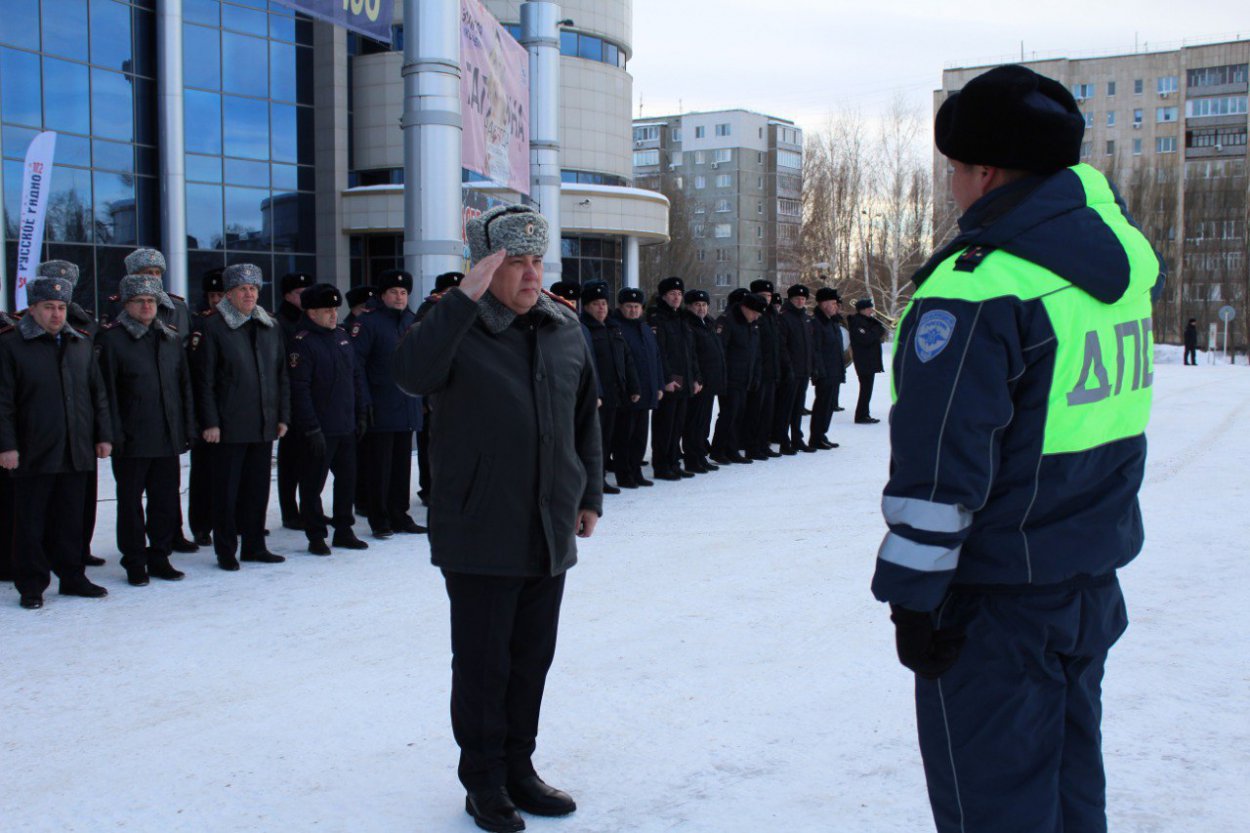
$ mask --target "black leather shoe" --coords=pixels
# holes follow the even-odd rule
[[[149,554],[147,567],[149,576],[166,581],[177,581],[185,578],[185,573],[174,568],[169,562],[168,557],[164,556]]]
[[[98,598],[106,596],[108,592],[105,588],[94,584],[85,578],[70,581],[70,583],[61,583],[59,590],[60,595],[84,597],[85,598]]]
[[[212,541],[211,532],[204,532],[194,535],[194,542],[199,546],[212,546]]]
[[[262,552],[242,555],[240,560],[244,562],[267,563],[281,563],[285,561],[285,557],[275,554],[263,549]]]
[[[794,446],[796,450],[801,451],[807,453],[815,453],[819,449],[811,444],[805,444],[801,443]]]
[[[219,556],[217,560],[219,568],[226,571],[240,571],[240,566],[239,562],[235,557],[231,556],[223,557]]]
[[[86,554],[83,559],[84,566],[102,566],[106,564],[106,560],[93,555],[94,554]]]
[[[778,458],[783,456],[781,452],[768,448],[764,453],[767,457],[772,458]]]
[[[388,527],[379,527],[377,528],[372,528],[371,533],[374,537],[380,540],[385,540],[391,538],[395,532]]]
[[[198,552],[199,546],[194,542],[179,534],[172,543],[172,551],[185,554]]]
[[[324,539],[316,539],[309,542],[308,550],[311,554],[319,556],[328,556],[332,554],[330,547],[326,543]]]
[[[724,464],[730,461],[725,454],[714,453],[708,456],[712,463],[707,464],[710,466],[714,463],[719,464]]]
[[[705,471],[705,473],[719,470],[720,466],[707,460],[704,460],[700,463]]]
[[[679,481],[683,478],[679,473],[663,471],[661,472],[657,472],[653,475],[656,480],[669,481]]]
[[[688,470],[683,468],[675,469],[675,472],[679,477],[687,479],[691,479],[695,477],[696,472],[693,470]]]
[[[504,787],[474,791],[467,794],[465,806],[466,812],[472,817],[479,828],[496,833],[514,833],[525,829],[525,821],[518,815],[516,806]]]
[[[547,785],[535,774],[509,783],[507,787],[508,793],[516,807],[530,814],[544,816],[563,816],[576,811],[576,803],[567,793]]]
[[[333,537],[332,544],[335,547],[354,550],[363,550],[368,548],[368,544],[357,537],[353,531],[349,529],[343,532],[336,532]]]
[[[832,410],[835,412],[841,412],[847,410],[844,408],[839,406],[835,406]]]
[[[784,444],[780,446],[780,454],[787,456],[794,456],[798,453],[796,449],[789,444]]]
[[[876,424],[880,422],[880,420],[875,418],[869,417],[864,418],[858,418],[853,421],[857,424]]]
[[[31,610],[40,609],[43,605],[43,599],[41,595],[37,594],[22,594],[20,601],[20,607]]]
[[[751,464],[756,459],[761,460],[765,460],[769,458],[763,456],[752,458],[742,456],[733,456],[726,458],[727,463],[742,464]]]
[[[621,494],[621,489],[608,483],[605,480],[603,487],[603,494]]]
[[[650,487],[654,486],[654,482],[646,478],[640,474],[634,476],[635,482],[641,487]]]
[[[299,531],[303,531],[305,526],[301,518],[297,517],[283,519],[282,524],[283,528]]]
[[[618,474],[616,478],[617,487],[621,489],[635,489],[640,486],[632,476],[623,476]]]
[[[834,449],[839,447],[839,443],[832,442],[826,439],[821,439],[816,444],[819,449],[826,450]]]
[[[138,587],[147,586],[150,582],[146,567],[141,566],[137,567],[127,568],[127,582],[132,586]]]
[[[395,532],[409,534],[424,534],[428,532],[427,527],[418,524],[411,518],[407,518],[393,527]]]

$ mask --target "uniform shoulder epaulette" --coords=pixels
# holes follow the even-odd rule
[[[210,308],[200,311],[198,314],[202,317],[207,318],[213,316],[219,312],[214,308]]]
[[[425,302],[430,304],[436,303],[440,300],[444,293],[432,293],[425,298]]]
[[[558,302],[574,312],[578,309],[574,303],[555,294],[546,289],[543,289],[543,294],[549,298]]]
[[[23,310],[7,313],[11,318],[16,321],[21,319],[26,314],[27,310],[23,308]]]
[[[103,324],[102,325],[101,329],[106,330],[110,330],[120,326],[120,322],[117,319]]]
[[[110,302],[120,302],[120,294],[114,294],[109,296],[107,300]]]
[[[82,335],[89,338],[91,334],[88,330],[81,328],[73,328]]]
[[[995,247],[984,245],[973,245],[964,251],[957,259],[954,266],[954,271],[969,272],[973,272],[984,260],[987,256],[995,250]]]
[[[295,334],[294,339],[298,341],[303,339],[308,334],[308,330],[301,330]]]
[[[172,299],[185,302],[185,297],[170,292],[166,292],[167,296]]]
[[[371,307],[367,307],[361,311],[357,317],[365,315],[370,314],[375,311],[376,311],[377,307]]]
[[[15,325],[9,324],[0,327],[0,335],[12,331],[16,329]]]
[[[178,332],[178,328],[174,323],[164,322],[164,326],[170,330],[176,333]]]

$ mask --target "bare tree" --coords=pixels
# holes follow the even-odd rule
[[[699,233],[701,224],[685,194],[683,177],[667,173],[656,183],[647,185],[664,194],[670,201],[669,216],[670,242],[642,248],[640,258],[640,284],[650,297],[659,281],[669,275],[682,276],[690,288],[711,286],[711,266],[697,257],[703,244]]]

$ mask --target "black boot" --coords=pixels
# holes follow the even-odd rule
[[[479,828],[496,833],[516,833],[525,829],[524,820],[517,814],[517,809],[505,788],[498,787],[479,790],[468,793],[465,805],[466,813],[472,817]]]
[[[148,572],[151,577],[167,581],[177,581],[185,578],[185,573],[176,569],[170,564],[168,556],[156,554],[149,552],[148,557]]]
[[[146,586],[150,583],[147,568],[143,565],[138,566],[130,567],[126,567],[127,581],[131,586],[139,587]]]
[[[424,534],[428,532],[427,527],[416,523],[411,517],[406,517],[398,523],[393,526],[395,532],[410,534]]]
[[[549,786],[535,774],[509,782],[507,787],[508,793],[515,805],[520,809],[530,814],[544,816],[564,816],[576,811],[576,803],[567,793]]]
[[[264,549],[258,553],[242,555],[240,560],[244,562],[271,563],[281,563],[285,561],[285,557],[274,554]]]
[[[330,548],[326,543],[324,538],[310,540],[308,550],[311,554],[319,556],[328,556],[332,554]]]
[[[332,541],[332,546],[355,550],[362,550],[368,548],[368,544],[357,537],[352,529],[348,529],[335,532]]]
[[[603,493],[613,495],[621,493],[621,489],[617,487],[610,484],[605,480],[603,486]]]
[[[185,554],[198,552],[199,548],[198,544],[187,539],[180,532],[172,543],[172,551]]]
[[[99,598],[107,595],[107,590],[103,587],[94,584],[84,577],[75,578],[60,584],[59,591],[60,595],[85,597],[86,598]]]

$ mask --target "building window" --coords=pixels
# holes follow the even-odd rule
[[[1094,122],[1094,115],[1091,111],[1084,114],[1085,127],[1089,129],[1093,128]]]
[[[1156,108],[1156,123],[1176,122],[1178,115],[1178,109],[1175,105],[1168,107],[1160,107]]]
[[[1116,116],[1115,111],[1107,111],[1106,127],[1114,127],[1116,124]]]
[[[713,151],[713,162],[718,163],[726,163],[732,160],[732,149],[717,149]]]
[[[728,273],[715,273],[715,286],[720,287],[727,287],[731,285],[731,275]]]
[[[701,223],[693,225],[693,235],[697,238],[702,238],[705,234],[705,225]]]
[[[1114,155],[1115,151],[1115,144],[1114,140],[1106,140],[1106,155],[1110,156]]]
[[[763,251],[760,249],[756,249],[756,259],[757,263],[763,262]]]
[[[1143,119],[1143,110],[1139,108],[1140,109],[1134,109],[1133,114],[1133,121],[1134,127],[1140,127],[1142,123]]]
[[[650,149],[652,150],[635,151],[633,154],[633,163],[634,167],[658,166],[659,162],[659,149]]]
[[[800,216],[801,212],[801,204],[799,200],[792,199],[780,198],[778,201],[778,214],[784,216]]]
[[[654,141],[659,139],[659,133],[660,127],[656,125],[636,127],[633,130],[633,137],[634,141]]]
[[[757,177],[757,189],[762,190],[764,189],[764,178],[762,175]]]
[[[622,68],[626,65],[625,50],[617,44],[596,36],[577,32],[569,29],[562,29],[560,33],[560,55],[575,57],[603,63]],[[506,27],[519,39],[520,27],[516,23]]]
[[[780,150],[777,153],[777,162],[778,166],[792,169],[802,169],[802,154],[796,151]]]
[[[563,237],[561,241],[562,276],[564,280],[583,284],[593,281],[602,280],[608,284],[610,297],[615,297],[617,290],[623,285],[624,265],[624,247],[622,238],[613,237],[581,236],[577,237]]]
[[[1161,95],[1169,95],[1176,92],[1178,88],[1178,80],[1177,76],[1162,76],[1157,79],[1157,92]]]
[[[693,213],[697,215],[705,213],[705,206],[700,202],[694,202]]]
[[[694,187],[697,189],[704,189],[706,186],[706,178],[702,175],[696,175],[694,183]]]
[[[1193,148],[1220,148],[1233,146],[1238,147],[1247,145],[1247,127],[1230,127],[1212,128],[1186,131],[1186,146]]]
[[[683,151],[673,151],[670,155],[670,165],[675,168],[680,167],[683,163]]]
[[[1072,90],[1073,95],[1077,101],[1081,101],[1094,98],[1094,84],[1074,84]]]
[[[1199,118],[1243,114],[1247,114],[1247,95],[1191,99],[1186,102],[1186,114],[1188,118]]]
[[[715,207],[716,212],[729,212],[731,209],[730,201],[727,199],[717,199]]]
[[[1176,137],[1156,137],[1156,153],[1175,153],[1177,148]]]
[[[1080,146],[1079,154],[1080,158],[1089,158],[1091,151],[1091,142],[1083,142]]]
[[[1135,79],[1133,83],[1134,85],[1134,94],[1139,95],[1143,93],[1144,85],[1143,79]]]
[[[723,123],[714,125],[715,136],[720,137],[726,137],[731,135],[731,124],[727,123]]]
[[[728,174],[719,174],[716,178],[716,187],[721,188],[727,188],[732,186],[732,175]]]
[[[724,262],[729,260],[726,250],[722,249],[716,249],[716,260],[719,262]]]
[[[1240,64],[1209,67],[1189,70],[1187,74],[1187,87],[1195,88],[1220,86],[1232,84],[1246,84],[1248,64]]]
[[[704,249],[698,249],[696,255],[697,261],[701,262],[705,262],[706,253]]]
[[[695,138],[700,139],[705,137],[705,126],[695,126]]]
[[[1107,91],[1106,93],[1108,97],[1116,96],[1116,81],[1111,80],[1107,82],[1106,87]]]
[[[722,239],[732,237],[732,225],[728,223],[719,223],[714,226],[714,237]]]
[[[778,237],[779,241],[793,242],[797,240],[798,236],[799,224],[790,223],[778,225]]]
[[[763,226],[756,226],[756,235],[757,239],[764,237],[764,230]]]
[[[682,132],[680,128],[672,128],[670,132],[670,137],[672,142],[678,142],[682,141]]]
[[[679,175],[674,178],[675,187],[679,190],[684,190],[684,177]]]
[[[621,187],[627,186],[627,181],[623,178],[612,174],[590,171],[583,171],[571,169],[562,169],[561,174],[561,181],[567,183],[606,185]],[[394,180],[392,184],[402,184],[402,168],[396,169],[400,175],[398,180]],[[360,184],[369,184],[362,180]]]
[[[757,214],[763,215],[764,211],[764,204],[763,200],[757,200]]]
[[[695,164],[700,165],[704,164],[706,160],[706,156],[705,152],[700,150],[701,151],[695,151]]]

